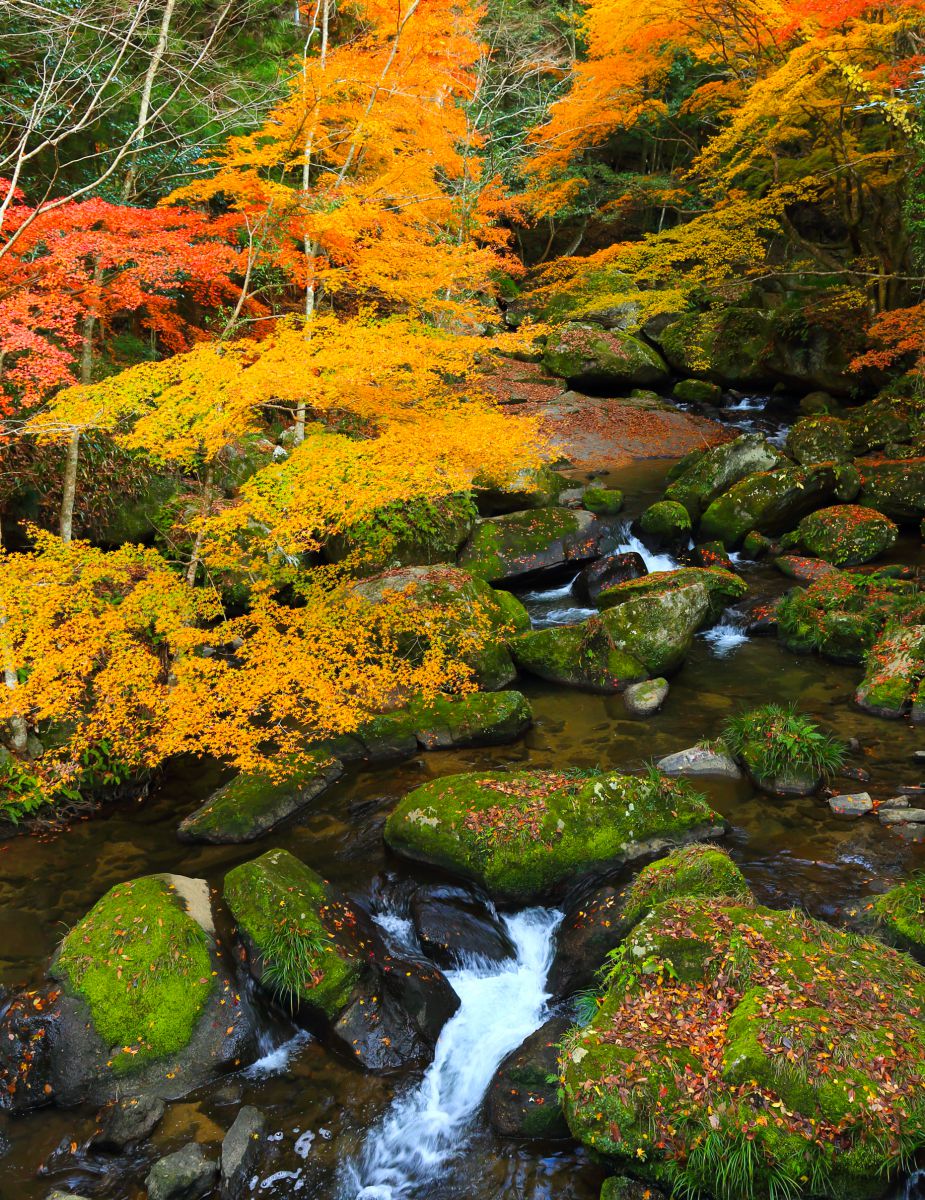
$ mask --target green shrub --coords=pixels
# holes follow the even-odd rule
[[[722,732],[722,739],[734,757],[742,761],[757,779],[771,779],[790,775],[829,779],[844,762],[846,747],[841,741],[824,733],[807,717],[796,712],[795,707],[770,704],[741,714],[727,721]]]

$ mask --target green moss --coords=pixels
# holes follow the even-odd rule
[[[898,461],[860,462],[859,466],[861,474],[861,499],[864,504],[899,522],[920,522],[925,515],[925,458],[917,457]]]
[[[543,366],[550,374],[564,378],[576,384],[618,387],[651,387],[662,383],[668,379],[668,370],[660,354],[647,344],[625,333],[605,330],[596,325],[571,323],[563,326],[549,339],[543,359]]]
[[[751,893],[744,877],[727,852],[711,845],[695,844],[680,849],[644,868],[627,891],[621,914],[631,925],[636,923],[655,905],[665,900],[682,896],[705,896],[734,898],[740,901],[751,902]]]
[[[654,572],[638,579],[625,582],[604,591],[597,600],[598,605],[603,611],[633,600],[688,588],[692,584],[701,584],[706,591],[709,599],[709,615],[713,618],[718,618],[726,607],[740,600],[747,594],[748,588],[744,581],[734,574],[721,568],[682,568],[668,572]]]
[[[677,400],[683,403],[704,404],[718,404],[722,398],[722,389],[716,384],[703,380],[689,379],[681,381],[675,385],[672,395]]]
[[[521,693],[514,691],[502,691],[494,693],[475,693],[458,697],[441,696],[416,701],[409,707],[409,715],[418,741],[426,748],[459,747],[511,741],[522,734],[532,722],[532,711],[529,703]]]
[[[262,976],[288,999],[307,1002],[331,1019],[346,1005],[361,972],[361,962],[338,938],[338,926],[348,929],[355,927],[355,915],[318,875],[285,850],[276,849],[227,873],[224,883],[224,900],[261,961]]]
[[[651,505],[640,517],[640,527],[644,533],[667,543],[679,542],[690,534],[692,527],[691,517],[683,505],[675,501],[665,500]]]
[[[592,548],[586,546],[588,515],[562,508],[549,508],[512,513],[479,522],[459,558],[459,566],[477,578],[491,582],[499,582],[512,576],[574,558],[593,557]]]
[[[87,1002],[95,1031],[112,1049],[113,1068],[120,1073],[134,1072],[151,1062],[179,1052],[188,1045],[213,989],[212,965],[207,934],[187,912],[172,886],[160,876],[147,876],[112,888],[64,938],[53,968],[66,987]]]
[[[475,505],[470,495],[466,494],[393,503],[380,509],[369,519],[353,526],[344,534],[334,538],[325,546],[325,554],[329,561],[340,562],[347,560],[363,573],[397,567],[454,562],[458,551],[470,533],[476,516]]]
[[[677,371],[692,375],[707,375],[715,381],[735,386],[766,381],[768,372],[762,366],[768,354],[772,337],[772,323],[768,315],[758,309],[743,307],[731,307],[724,310],[701,314],[687,314],[669,326],[661,335],[660,344],[671,366]]]
[[[712,502],[703,514],[699,536],[705,540],[719,539],[729,548],[737,547],[751,530],[767,534],[782,533],[791,528],[803,516],[834,496],[837,482],[834,468],[830,465],[808,468],[786,468],[772,472],[761,472],[749,475]]]
[[[592,618],[573,626],[555,626],[525,634],[515,639],[510,648],[519,667],[549,681],[594,691],[613,692],[622,690],[627,684],[648,678],[646,666],[634,655],[616,646],[600,618]]]
[[[617,489],[593,486],[585,489],[582,498],[582,504],[584,508],[598,515],[605,516],[615,515],[622,510],[624,502],[623,492]]]
[[[908,959],[871,940],[862,940],[797,914],[689,896],[659,903],[611,956],[606,996],[589,1026],[572,1032],[563,1049],[562,1072],[566,1117],[574,1133],[589,1146],[677,1194],[704,1193],[721,1200],[772,1200],[774,1196],[870,1198],[883,1193],[883,1176],[925,1143],[925,973]]]
[[[783,540],[784,547],[796,546],[837,566],[857,566],[871,561],[894,547],[899,532],[892,521],[875,511],[855,505],[839,505],[823,509],[804,517],[793,534]]]
[[[925,948],[925,874],[920,874],[880,896],[875,901],[873,907],[875,916],[883,926],[904,945],[920,949]]]
[[[886,718],[901,718],[912,704],[920,683],[925,677],[925,624],[909,625],[889,625],[867,652],[865,664],[865,675],[855,695],[856,703],[865,710]]]
[[[788,433],[786,447],[788,454],[802,465],[807,466],[832,462],[848,462],[853,458],[854,448],[848,423],[831,416],[815,416],[805,418],[797,422]]]
[[[783,456],[763,436],[746,434],[729,442],[706,451],[697,451],[683,460],[676,470],[669,474],[670,485],[665,493],[665,499],[682,504],[694,520],[698,520],[710,503],[733,485],[756,471],[766,471],[783,463]]]
[[[523,771],[457,775],[433,781],[407,795],[387,820],[385,834],[388,844],[398,852],[478,881],[498,899],[524,902],[543,896],[576,876],[636,858],[645,844],[655,841],[680,842],[723,824],[702,798],[674,780],[609,774],[570,776],[559,773]]]

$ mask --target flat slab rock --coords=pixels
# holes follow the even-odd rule
[[[664,774],[672,776],[709,777],[737,780],[743,778],[743,773],[734,760],[728,755],[705,747],[697,746],[668,755],[657,762],[657,767]]]
[[[881,823],[887,825],[910,824],[925,824],[925,808],[904,808],[890,807],[881,809],[878,814]]]
[[[829,801],[830,808],[836,813],[843,816],[858,817],[870,813],[874,807],[874,803],[869,793],[864,793],[839,795],[831,797]]]

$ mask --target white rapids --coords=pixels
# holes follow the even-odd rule
[[[340,1200],[407,1200],[447,1173],[466,1150],[466,1130],[482,1102],[499,1062],[541,1024],[548,995],[543,989],[553,952],[553,934],[563,914],[537,907],[504,919],[517,951],[517,959],[496,966],[470,965],[446,973],[461,1002],[458,1011],[444,1028],[436,1046],[435,1059],[418,1085],[397,1098],[380,1123],[368,1132],[358,1156],[342,1168],[337,1194]]]

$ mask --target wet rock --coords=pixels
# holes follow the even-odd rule
[[[546,508],[558,504],[563,493],[570,488],[570,483],[564,476],[547,468],[540,468],[518,472],[505,488],[476,486],[475,497],[480,516],[488,517],[532,509]]]
[[[51,986],[35,990],[22,991],[14,995],[0,1013],[0,1109],[18,1115],[37,1109],[53,1101],[54,1095],[52,1050],[50,1034],[60,1017],[61,988]]]
[[[573,1023],[569,1016],[553,1016],[501,1062],[490,1085],[487,1098],[488,1117],[493,1129],[501,1136],[543,1140],[557,1140],[571,1137],[558,1096],[557,1069],[558,1045]]]
[[[753,529],[765,534],[779,534],[793,528],[802,517],[835,498],[838,481],[835,468],[826,465],[812,468],[785,468],[775,471],[748,475],[713,501],[703,514],[699,533],[707,540],[720,540],[730,549],[739,546],[746,535]]]
[[[648,1184],[626,1176],[615,1176],[606,1180],[602,1186],[599,1200],[667,1200],[664,1193]]]
[[[216,1162],[206,1156],[200,1145],[191,1142],[180,1150],[161,1159],[154,1164],[146,1179],[148,1200],[201,1200],[212,1191],[218,1171]]]
[[[505,687],[515,679],[517,673],[506,646],[511,630],[520,631],[530,629],[530,618],[523,606],[508,592],[494,590],[482,579],[474,578],[464,570],[448,567],[414,567],[388,573],[352,585],[351,591],[372,604],[387,602],[400,592],[422,611],[422,627],[432,619],[438,628],[446,628],[446,614],[451,613],[455,632],[463,636],[471,628],[479,647],[464,657],[479,687],[491,691]],[[362,730],[360,757],[378,757],[374,731]],[[339,745],[335,743],[331,751],[343,759]],[[491,631],[489,638],[483,638],[486,619]],[[414,648],[409,639],[408,650]]]
[[[598,516],[614,516],[622,510],[624,502],[623,492],[618,489],[595,486],[590,486],[584,490],[581,502],[583,507]]]
[[[803,466],[812,466],[827,462],[849,462],[854,456],[854,443],[847,423],[832,416],[809,416],[797,422],[789,431],[786,442],[787,453]]]
[[[157,1126],[166,1111],[166,1104],[159,1097],[143,1095],[115,1100],[98,1114],[98,1129],[91,1139],[90,1144],[94,1148],[107,1151],[120,1151],[145,1141]]]
[[[493,584],[515,585],[572,563],[580,564],[599,557],[605,550],[609,533],[589,511],[560,508],[511,513],[479,522],[459,558],[459,567],[480,579]]]
[[[900,522],[920,522],[925,515],[925,456],[911,459],[871,461],[859,462],[862,483],[861,502],[894,520]]]
[[[241,1200],[250,1190],[250,1182],[260,1157],[261,1142],[266,1126],[265,1116],[253,1106],[242,1106],[222,1142],[220,1158],[220,1193],[222,1200]]]
[[[871,774],[864,768],[857,766],[846,765],[839,768],[837,772],[837,778],[850,779],[862,783],[869,783],[871,780]]]
[[[645,680],[650,673],[646,664],[617,641],[610,631],[609,624],[598,615],[573,625],[549,627],[521,635],[512,642],[511,649],[515,661],[521,669],[548,681],[589,691],[608,693],[620,692],[632,683]],[[687,641],[682,648],[682,654],[690,647]]]
[[[769,538],[755,530],[747,534],[743,540],[742,547],[743,553],[748,557],[757,561],[775,552],[775,543]]]
[[[885,553],[895,545],[898,534],[897,526],[888,518],[873,510],[855,505],[840,505],[819,510],[803,518],[794,532],[783,539],[782,545],[786,548],[796,546],[837,567],[858,566],[871,561]]]
[[[816,558],[810,558],[789,554],[777,556],[774,560],[774,566],[785,575],[803,584],[811,584],[835,572],[837,568],[830,563]]]
[[[910,824],[925,824],[925,809],[911,807],[907,808],[899,808],[893,807],[887,808],[881,807],[878,811],[878,817],[882,824],[887,825]]]
[[[426,885],[417,889],[411,899],[410,914],[422,948],[427,956],[444,969],[458,967],[468,959],[477,958],[496,963],[516,958],[516,948],[490,904],[470,890],[446,885]]]
[[[735,565],[729,556],[721,542],[715,541],[701,544],[695,547],[690,556],[695,565],[707,568],[715,568],[735,573]]]
[[[744,581],[734,574],[717,568],[690,568],[652,573],[643,578],[616,585],[602,592],[598,601],[599,607],[604,610],[644,598],[659,597],[676,590],[683,590],[694,584],[702,586],[707,592],[708,606],[704,621],[719,619],[726,607],[741,600],[746,596],[748,589]]]
[[[925,676],[925,625],[913,625],[908,627],[888,627],[875,643],[867,658],[867,671],[855,695],[856,704],[864,710],[879,716],[896,719],[902,717],[912,704],[920,683]]]
[[[386,842],[396,851],[416,861],[428,863],[480,884],[493,899],[525,903],[555,894],[561,887],[597,870],[611,870],[665,848],[699,840],[726,826],[701,798],[676,781],[603,773],[572,777],[555,772],[497,771],[441,777],[409,793],[389,816],[385,830]]]
[[[660,545],[674,546],[682,543],[686,544],[692,528],[691,517],[683,505],[675,501],[664,500],[652,505],[644,511],[639,521],[639,527],[643,533]]]
[[[216,939],[210,893],[206,881],[174,875],[152,875],[114,886],[63,939],[49,972],[62,985],[57,1018],[49,1026],[54,1094],[59,1105],[103,1104],[127,1094],[173,1100],[248,1060],[257,1048],[254,1013]],[[121,953],[111,954],[116,941]]]
[[[608,953],[616,948],[655,904],[671,897],[698,895],[750,897],[749,889],[739,869],[724,851],[714,846],[692,845],[676,851],[644,868],[631,885],[618,890],[610,886],[603,887],[568,911],[556,933],[556,946],[546,985],[553,997],[564,997],[594,984]]]
[[[589,603],[595,603],[602,592],[619,584],[640,578],[649,574],[643,557],[635,551],[603,557],[583,568],[576,578],[573,587],[576,596]]]
[[[533,718],[530,704],[519,691],[502,691],[491,693],[477,693],[459,697],[436,697],[426,701],[419,701],[411,706],[410,713],[418,743],[427,750],[504,744],[516,740],[530,727]]]
[[[87,1200],[87,1197],[81,1196],[77,1194],[56,1189],[47,1194],[46,1200]]]
[[[758,600],[749,606],[747,610],[748,622],[746,626],[746,633],[748,637],[757,637],[776,636],[778,631],[777,600]]]
[[[669,374],[667,366],[659,353],[646,343],[625,333],[615,331],[605,331],[593,325],[576,322],[564,325],[549,338],[543,359],[543,365],[550,374],[564,378],[575,388],[588,387],[614,389],[607,394],[620,394],[620,388],[652,387],[666,382]]]
[[[732,757],[724,750],[705,745],[700,745],[668,755],[657,762],[657,767],[663,773],[670,776],[709,777],[738,780],[743,777],[742,770]]]
[[[343,774],[343,763],[320,751],[304,764],[288,779],[280,780],[261,774],[239,774],[209,797],[207,801],[182,821],[177,832],[180,841],[222,844],[244,843],[256,840],[285,820],[299,812],[330,787]]]
[[[635,716],[645,717],[653,715],[661,708],[669,692],[669,682],[661,677],[641,683],[630,685],[624,694],[624,701],[629,712]]]
[[[718,385],[705,380],[693,379],[686,379],[678,382],[674,387],[672,393],[673,398],[683,403],[716,405],[722,400],[722,390]]]
[[[331,563],[346,563],[363,576],[392,569],[454,562],[459,550],[471,532],[475,513],[470,497],[466,494],[396,502],[387,506],[382,518],[374,516],[364,523],[328,539],[323,548],[324,557]]]
[[[857,817],[865,815],[873,811],[874,804],[870,794],[866,793],[848,794],[834,796],[829,799],[829,805],[836,814],[844,816]]]
[[[761,435],[745,434],[732,441],[705,451],[696,452],[680,464],[681,469],[665,492],[665,500],[678,502],[684,506],[693,520],[697,521],[711,503],[736,483],[757,471],[767,471],[784,463],[784,456]]]
[[[749,389],[770,386],[776,377],[771,370],[763,365],[773,338],[773,324],[771,316],[758,308],[733,306],[722,310],[705,313],[686,313],[659,331],[656,340],[671,367],[684,376],[707,375],[715,382],[735,388]]]

